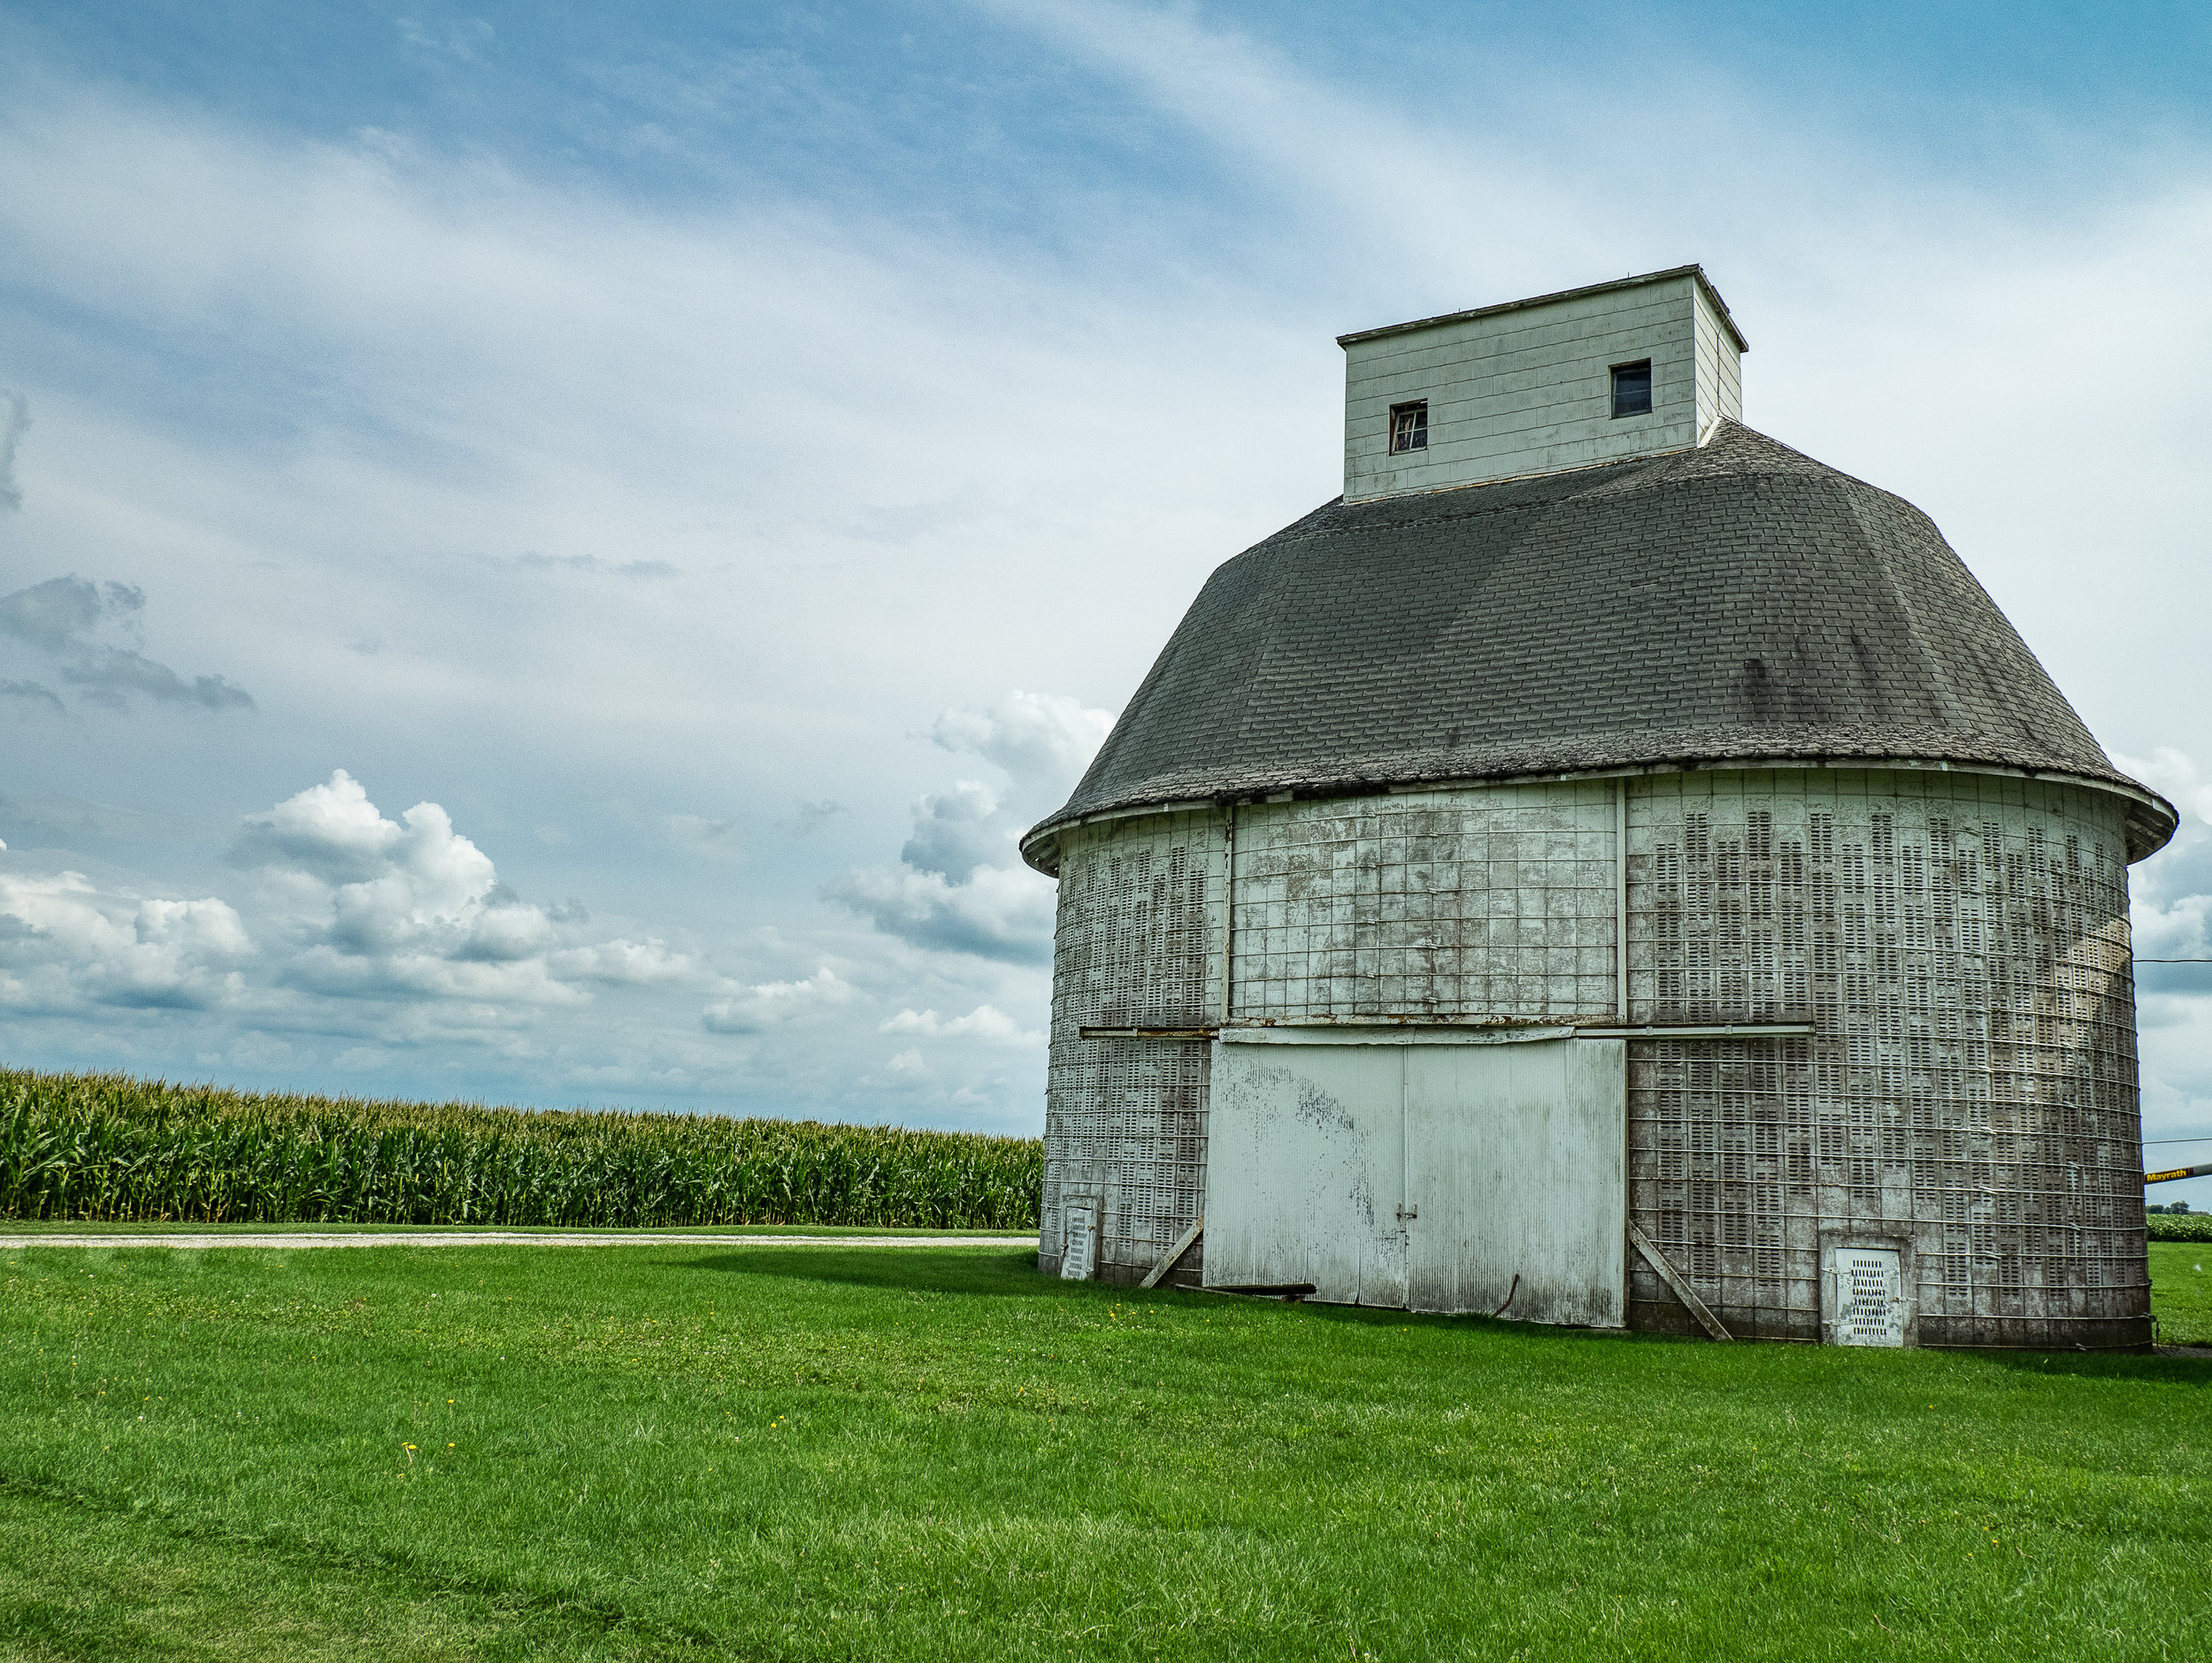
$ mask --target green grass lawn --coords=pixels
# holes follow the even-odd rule
[[[1125,1658],[1503,1659],[2179,1658],[2200,1654],[2212,1584],[2212,1362],[2184,1359],[1849,1351],[1679,1342],[1056,1284],[1002,1249],[745,1249],[663,1245],[584,1250],[13,1249],[0,1253],[0,1656],[25,1659]],[[2197,1246],[2156,1250],[2162,1319],[2212,1338]]]
[[[2148,1250],[2159,1342],[2166,1344],[2212,1346],[2212,1242],[2206,1243],[2151,1244]]]

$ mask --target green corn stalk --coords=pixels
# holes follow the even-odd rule
[[[196,1222],[240,1222],[608,1226],[760,1223],[1033,1229],[1039,1218],[1042,1150],[1037,1140],[764,1119],[506,1108],[283,1094],[251,1094],[106,1075],[62,1075],[0,1070],[0,1216],[19,1219]]]

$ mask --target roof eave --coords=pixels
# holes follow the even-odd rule
[[[1497,304],[1346,333],[1335,338],[1340,347],[1449,324],[1460,323],[1683,277],[1693,277],[1712,304],[1742,353],[1751,349],[1724,299],[1699,264],[1694,264]]]
[[[1586,767],[1382,778],[1317,775],[1304,781],[1279,778],[1245,790],[1229,786],[1217,793],[1130,799],[1071,813],[1065,809],[1025,832],[1018,847],[1025,862],[1047,876],[1057,876],[1059,835],[1069,830],[1129,817],[1199,812],[1238,803],[1286,799],[1310,800],[1532,783],[1604,779],[1724,770],[1886,770],[1950,772],[2034,780],[2105,792],[2125,801],[2127,863],[2136,864],[2165,847],[2178,829],[2178,811],[2162,795],[2124,776],[2102,777],[2060,768],[1939,757],[1831,754],[1667,758]]]

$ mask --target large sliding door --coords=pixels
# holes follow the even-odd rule
[[[1625,1323],[1624,1041],[1574,1039],[1531,1044],[1405,1046],[1405,1130],[1409,1303],[1415,1310],[1497,1312],[1526,1321],[1617,1327]]]
[[[1617,1327],[1624,1321],[1624,1045],[1619,1040],[1551,1039],[1520,1043],[1455,1043],[1425,1035],[1385,1042],[1334,1031],[1285,1037],[1279,1029],[1262,1039],[1226,1034],[1216,1049],[1209,1132],[1205,1271],[1208,1286],[1313,1284],[1317,1299],[1443,1311],[1496,1311],[1530,1320]]]
[[[1227,1044],[1217,1046],[1209,1123],[1204,1282],[1210,1287],[1311,1284],[1323,1301],[1403,1307],[1406,1303],[1407,1238],[1401,1216],[1403,1178],[1403,1075],[1397,1047],[1350,1045]]]

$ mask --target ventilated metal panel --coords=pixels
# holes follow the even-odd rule
[[[1408,1015],[1455,1019],[1609,1014],[1613,1007],[1615,898],[1612,786],[1601,782],[1517,786],[1244,808],[1238,821],[1233,997],[1238,1018],[1282,1020]]]
[[[1821,1245],[1898,1245],[1923,1345],[2125,1344],[2147,1337],[2133,1010],[2121,808],[2111,797],[2067,787],[1960,774],[1746,773],[1668,776],[1638,783],[1631,801],[1631,995],[1637,1021],[1812,1020],[1807,1040],[1636,1042],[1630,1056],[1631,1204],[1638,1222],[1732,1328],[1741,1333],[1811,1339],[1820,1335]],[[1632,1321],[1686,1329],[1688,1320],[1647,1268],[1634,1265]]]
[[[1176,814],[1128,820],[1064,835],[1059,880],[1041,1251],[1049,1268],[1059,1261],[1067,1201],[1089,1198],[1100,1207],[1102,1267],[1150,1267],[1199,1215],[1203,1196],[1210,1048],[1202,1043],[1165,1038],[1083,1039],[1081,1028],[1199,1026],[1212,1020],[1222,839],[1218,816]]]

